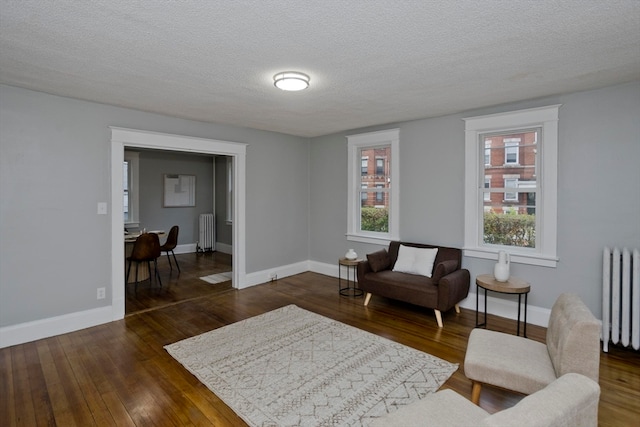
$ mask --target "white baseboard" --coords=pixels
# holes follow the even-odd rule
[[[339,277],[338,264],[333,264],[323,263],[315,261],[309,261],[309,271],[333,277]]]
[[[232,252],[233,246],[231,245],[219,242],[216,242],[216,251],[223,253],[232,255],[233,251]]]
[[[246,274],[245,279],[245,283],[242,289],[271,281],[274,276],[278,279],[302,273],[310,270],[309,265],[309,260],[300,262],[284,266],[277,267],[257,272]]]
[[[514,301],[492,297],[489,292],[487,295],[487,313],[501,317],[517,320],[517,298],[514,294],[512,297]],[[527,323],[545,327],[547,328],[551,310],[537,306],[527,305]],[[460,302],[460,307],[475,311],[476,309],[476,293],[469,293],[468,297]],[[484,293],[480,293],[479,302],[480,318],[481,320],[484,313]],[[524,300],[521,312],[521,321],[524,322]]]
[[[196,242],[191,244],[187,244],[177,245],[175,249],[174,248],[174,253],[176,254],[195,253],[197,250]]]
[[[79,330],[113,321],[112,305],[54,317],[0,328],[0,348],[29,342],[62,334]]]
[[[174,250],[175,255],[176,254],[197,253],[197,243],[192,243],[188,244],[177,245]],[[227,254],[232,254],[232,246],[224,243],[217,242],[215,250]]]
[[[124,301],[120,301],[113,305],[54,317],[0,328],[0,348],[11,346],[70,332],[110,322],[117,317],[113,314],[118,310],[123,311]],[[331,264],[309,260],[246,274],[244,288],[268,282],[272,279],[272,275],[276,275],[278,279],[309,271],[333,277],[339,277],[338,264]],[[517,298],[513,301],[488,296],[488,302],[487,313],[510,319],[517,319]],[[550,314],[550,309],[528,305],[527,322],[531,324],[547,327]],[[466,309],[475,310],[475,293],[470,293],[467,298],[461,301],[460,306]],[[186,244],[176,247],[175,253],[190,253],[196,251],[195,245]],[[339,274],[346,279],[346,269]],[[480,308],[482,311],[483,297],[481,294]]]

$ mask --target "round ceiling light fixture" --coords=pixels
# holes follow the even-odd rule
[[[298,72],[289,71],[285,72],[281,72],[274,75],[274,86],[282,90],[289,91],[297,91],[306,89],[309,85],[310,77],[304,73]]]

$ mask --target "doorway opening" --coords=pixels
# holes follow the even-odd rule
[[[231,225],[232,231],[232,287],[243,288],[246,280],[245,261],[245,194],[246,144],[234,142],[191,137],[137,130],[111,127],[111,220],[112,312],[114,321],[125,316],[125,286],[124,255],[123,180],[124,150],[129,148],[148,149],[205,154],[215,156],[228,156],[232,163],[234,193]]]

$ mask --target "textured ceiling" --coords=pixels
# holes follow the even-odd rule
[[[0,0],[0,83],[76,98],[186,118],[312,137],[371,125],[444,115],[485,106],[606,86],[640,79],[640,0],[321,0],[202,0],[164,1],[155,0],[17,1]],[[273,74],[289,70],[301,71],[311,76],[311,88],[301,92],[283,92],[273,87]]]

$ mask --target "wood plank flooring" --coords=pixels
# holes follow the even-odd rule
[[[137,295],[130,288],[127,298],[127,316],[123,320],[33,342],[0,349],[0,426],[110,426],[242,426],[246,424],[219,399],[165,352],[164,345],[291,304],[377,334],[459,364],[461,368],[443,385],[470,399],[471,383],[464,375],[463,363],[468,335],[475,324],[475,312],[463,309],[459,316],[453,311],[443,314],[444,328],[437,327],[433,311],[373,296],[368,308],[363,307],[363,298],[339,297],[337,279],[314,273],[305,273],[243,290],[235,290],[227,284],[210,285],[200,280],[200,276],[220,272],[229,267],[230,260],[218,255],[177,255],[183,272],[168,274],[168,265],[161,265],[163,289],[155,289],[153,284],[139,285]],[[599,421],[602,426],[634,426],[640,417],[640,353],[613,346],[608,354],[602,353],[600,377],[602,392],[599,410]],[[516,404],[523,396],[485,386],[479,404],[491,413]],[[516,321],[490,316],[489,327],[514,334]],[[527,331],[530,338],[543,341],[545,328],[529,325]]]

